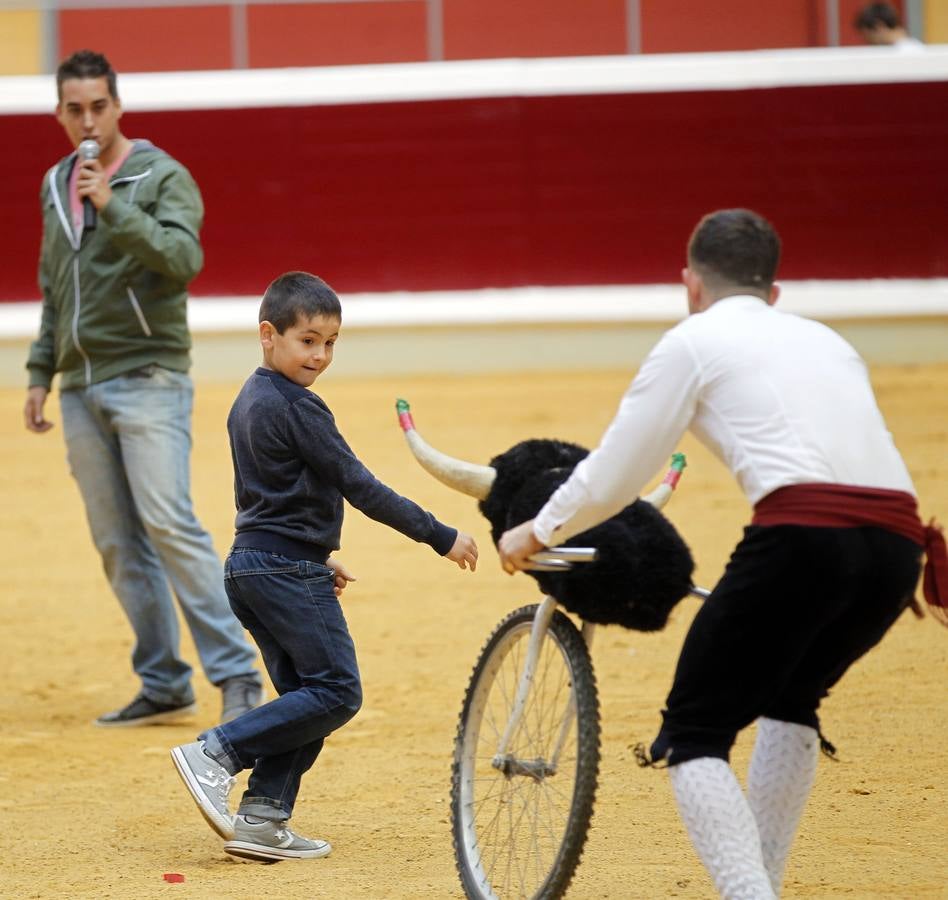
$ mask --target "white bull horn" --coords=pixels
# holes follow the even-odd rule
[[[451,457],[431,447],[416,431],[407,400],[399,399],[396,403],[399,422],[411,450],[423,468],[444,484],[469,496],[482,500],[486,499],[496,476],[496,471],[493,467],[474,464]]]
[[[670,498],[677,484],[686,465],[686,456],[682,453],[674,453],[672,457],[670,467],[663,481],[651,492],[640,499],[649,503],[659,510],[663,508]]]

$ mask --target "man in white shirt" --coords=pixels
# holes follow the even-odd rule
[[[933,527],[925,530],[917,516],[913,482],[878,409],[863,360],[842,338],[826,326],[775,310],[780,240],[770,224],[751,210],[720,210],[703,218],[691,236],[683,277],[691,316],[665,334],[645,360],[597,448],[585,458],[535,517],[502,535],[498,547],[504,569],[512,574],[539,548],[561,543],[603,521],[633,501],[689,428],[729,467],[755,510],[722,578],[696,616],[684,643],[651,760],[667,762],[677,805],[694,844],[722,896],[758,900],[779,895],[785,861],[813,780],[821,741],[817,709],[821,700],[854,661],[877,643],[913,598],[923,546],[944,565],[944,543]],[[737,733],[757,720],[757,734],[745,797],[727,761]],[[941,582],[941,603],[948,606],[948,592]]]

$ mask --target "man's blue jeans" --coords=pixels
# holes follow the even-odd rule
[[[334,570],[310,561],[291,559],[264,551],[240,548],[232,550],[225,563],[225,584],[233,610],[256,641],[279,697],[201,735],[208,753],[232,774],[253,767],[238,812],[276,821],[287,820],[292,814],[302,775],[313,765],[326,737],[354,716],[362,704],[362,691],[354,646],[338,598],[334,595]]]
[[[152,365],[82,389],[61,391],[62,420],[69,464],[82,495],[91,532],[107,576],[137,636],[131,660],[146,697],[160,703],[192,702],[191,668],[179,655],[179,628],[169,584],[178,599],[207,677],[213,684],[253,672],[256,655],[230,609],[224,589],[222,565],[191,507],[189,465],[193,387],[188,375]]]

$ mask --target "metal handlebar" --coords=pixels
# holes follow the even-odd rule
[[[544,549],[533,554],[529,558],[531,565],[527,567],[530,571],[545,571],[552,572],[569,570],[577,563],[595,562],[598,558],[598,549],[589,547],[567,547],[563,546]]]
[[[590,547],[571,547],[561,546],[545,549],[533,554],[528,558],[532,564],[525,568],[530,571],[551,572],[563,572],[572,569],[575,564],[593,562],[598,560],[598,549]],[[711,592],[705,588],[693,585],[688,593],[693,596],[703,600],[707,599]]]

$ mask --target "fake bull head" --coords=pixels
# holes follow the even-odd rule
[[[671,494],[671,484],[665,482],[644,499],[639,499],[608,520],[566,542],[566,546],[590,546],[598,548],[598,561],[559,572],[529,572],[543,592],[586,621],[603,624],[617,624],[644,632],[663,628],[673,607],[691,590],[694,564],[689,549],[670,522],[657,510]],[[395,404],[406,439],[418,462],[439,481],[478,500],[479,509],[489,521],[495,546],[505,530],[534,517],[588,451],[579,445],[550,439],[533,439],[520,442],[482,466],[453,458],[433,448],[417,434],[407,401],[400,400]],[[678,472],[685,464],[681,457]]]

